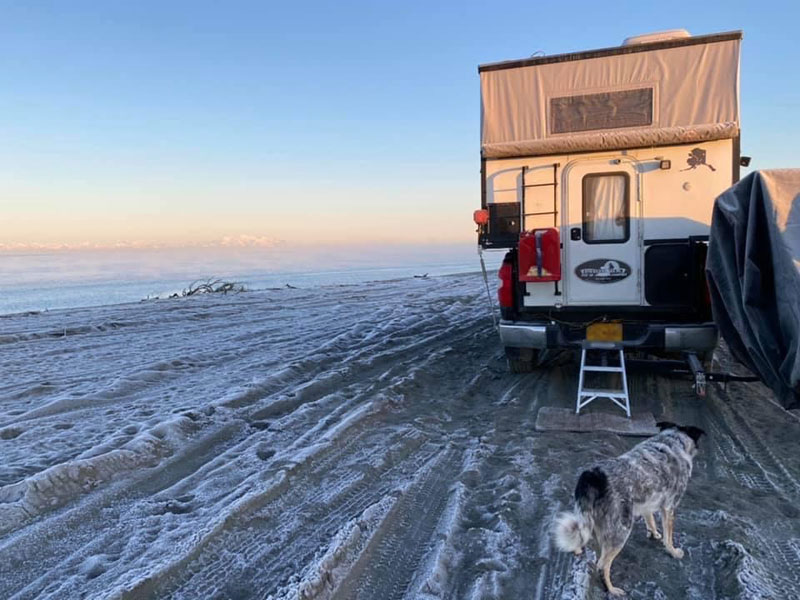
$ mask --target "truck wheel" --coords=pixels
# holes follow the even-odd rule
[[[524,373],[529,373],[535,371],[539,363],[539,351],[531,348],[524,348],[506,347],[505,351],[510,372],[519,374]]]

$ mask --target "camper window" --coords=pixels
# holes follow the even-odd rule
[[[625,243],[629,238],[629,179],[627,173],[618,172],[616,173],[602,173],[586,175],[583,179],[583,199],[582,203],[583,215],[583,240],[587,243]]]
[[[653,87],[613,92],[607,92],[554,98],[550,99],[550,134],[571,133],[585,131],[631,127],[643,127],[653,125]]]

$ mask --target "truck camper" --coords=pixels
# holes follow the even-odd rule
[[[709,358],[718,340],[704,271],[714,199],[740,178],[739,64],[741,31],[691,37],[684,29],[629,38],[619,47],[481,65],[481,209],[475,212],[480,249],[506,251],[499,273],[500,334],[512,371],[531,371],[544,349],[588,346],[688,353],[702,361]]]

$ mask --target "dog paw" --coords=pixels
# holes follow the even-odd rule
[[[647,538],[651,538],[656,540],[660,540],[662,539],[662,535],[658,532],[657,531],[655,532],[647,531]]]
[[[626,593],[623,589],[616,587],[610,587],[608,590],[608,594],[613,597],[621,597],[626,595]]]
[[[673,549],[667,551],[671,554],[670,555],[679,560],[683,558],[684,556],[684,551],[681,549],[677,548],[673,548]]]

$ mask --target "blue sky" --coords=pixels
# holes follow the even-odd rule
[[[302,2],[97,2],[0,2],[0,204],[0,243],[185,243],[246,235],[289,240],[362,241],[384,238],[399,241],[456,241],[472,239],[471,211],[479,204],[479,106],[477,65],[485,62],[619,45],[630,34],[682,27],[697,35],[743,28],[742,71],[742,152],[754,156],[754,168],[800,166],[800,82],[795,31],[800,11],[795,3],[709,2],[554,3],[550,2]]]

